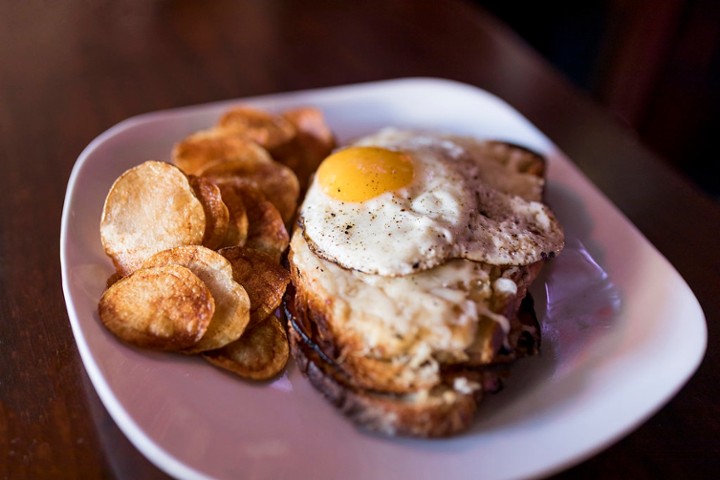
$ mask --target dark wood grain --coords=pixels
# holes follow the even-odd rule
[[[94,137],[122,119],[144,112],[237,97],[408,76],[446,77],[482,87],[505,99],[545,132],[669,259],[693,289],[707,315],[710,347],[704,363],[683,391],[639,429],[605,451],[559,475],[563,478],[709,478],[720,457],[720,407],[718,363],[720,287],[720,208],[644,148],[633,134],[566,82],[507,29],[469,2],[380,0],[364,2],[306,1],[228,1],[198,2],[193,0],[126,2],[78,0],[59,2],[29,0],[22,2],[0,2],[0,317],[0,350],[4,358],[0,370],[0,478],[164,478],[122,435],[99,401],[83,370],[69,324],[61,289],[58,248],[61,210],[68,177],[77,156]]]

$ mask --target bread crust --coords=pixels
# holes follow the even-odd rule
[[[482,389],[469,393],[460,393],[444,385],[425,395],[384,393],[360,388],[352,384],[349,376],[325,355],[303,332],[293,311],[294,293],[291,287],[286,295],[286,311],[291,352],[296,364],[302,373],[319,392],[342,413],[363,429],[390,435],[425,437],[444,437],[454,435],[467,429],[472,424],[483,393]],[[500,389],[503,369],[484,371],[485,383],[493,386],[494,392]]]
[[[499,392],[502,388],[504,378],[508,376],[513,359],[538,352],[539,344],[539,329],[532,305],[532,298],[528,295],[519,310],[517,323],[522,326],[515,337],[519,340],[516,355],[502,358],[490,365],[445,365],[442,374],[442,384],[429,390],[409,393],[397,393],[375,390],[359,386],[355,378],[324,349],[334,348],[332,344],[318,339],[318,330],[313,329],[316,311],[308,306],[291,283],[284,298],[285,315],[288,320],[288,334],[292,356],[301,372],[320,393],[342,413],[362,429],[389,435],[421,437],[443,437],[455,435],[468,429],[473,423],[479,404],[486,394]],[[455,379],[460,377],[475,383],[480,387],[471,391],[459,391],[453,387]]]

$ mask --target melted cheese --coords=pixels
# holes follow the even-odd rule
[[[388,278],[344,269],[315,255],[300,232],[295,232],[292,241],[293,263],[315,294],[330,300],[332,311],[333,330],[342,337],[340,344],[354,345],[352,355],[366,355],[378,358],[390,358],[415,370],[426,369],[437,374],[436,362],[439,357],[444,361],[467,361],[467,350],[477,343],[479,316],[497,323],[504,335],[509,331],[509,319],[490,309],[491,300],[499,296],[506,297],[514,284],[509,278],[491,282],[491,266],[465,260],[453,260],[433,269],[402,277]]]

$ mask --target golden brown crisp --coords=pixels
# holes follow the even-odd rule
[[[196,195],[200,200],[205,212],[206,220],[206,227],[202,241],[202,245],[214,250],[220,248],[228,235],[228,230],[230,226],[230,214],[227,206],[223,201],[219,188],[208,180],[201,177],[189,176],[190,183]]]
[[[335,138],[326,121],[322,112],[318,109],[310,107],[300,107],[283,112],[282,116],[295,127],[296,135],[287,145],[273,152],[273,157],[293,170],[296,174],[300,183],[301,191],[304,192],[307,187],[310,176],[316,171],[322,160],[328,156],[336,146]]]
[[[201,339],[206,331],[215,311],[214,299],[206,285],[187,268],[175,264],[137,270],[132,274],[116,282],[104,292],[99,303],[99,316],[104,325],[119,338],[126,342],[139,347],[170,351],[178,351],[189,348]]]
[[[231,264],[226,258],[216,252],[201,246],[183,246],[159,252],[144,263],[143,268],[167,265],[180,265],[189,269],[206,284],[215,301],[215,312],[204,336],[195,344],[186,350],[186,353],[195,353],[207,350],[216,349],[236,340],[242,335],[249,321],[250,301],[244,288],[234,281]]]
[[[240,106],[227,111],[220,119],[217,126],[222,129],[252,140],[270,151],[290,141],[295,135],[295,130],[292,124],[283,117],[245,106]]]
[[[114,182],[105,201],[100,224],[101,241],[106,253],[112,260],[118,272],[124,276],[136,270],[147,258],[160,251],[180,245],[201,244],[204,235],[206,223],[205,212],[186,176],[176,167],[167,163],[155,161],[147,161],[125,172]]]
[[[248,223],[247,236],[244,246],[262,251],[271,257],[278,264],[289,243],[289,235],[280,214],[273,204],[267,200],[261,192],[249,185],[240,183],[225,183],[220,186],[223,195],[236,195],[241,198],[247,215]]]
[[[237,374],[243,378],[261,381],[270,379],[278,375],[286,366],[289,356],[289,347],[287,335],[283,326],[276,317],[272,316],[250,329],[237,341],[232,343],[221,349],[202,353],[203,357],[214,365]]]
[[[207,164],[219,161],[234,161],[239,160],[252,163],[259,162],[271,162],[272,158],[266,149],[250,139],[241,137],[223,129],[215,128],[192,134],[174,146],[172,154],[173,162],[187,174],[198,174]]]
[[[273,258],[260,251],[251,248],[241,247],[230,247],[221,249],[219,253],[229,260],[232,266],[233,278],[246,289],[250,300],[250,326],[255,325],[269,317],[280,305],[286,288],[290,280],[290,275],[288,271],[277,263]]]
[[[266,197],[279,211],[284,222],[288,222],[295,216],[299,195],[299,183],[295,174],[287,167],[277,162],[255,162],[245,159],[237,160],[217,161],[206,165],[199,173],[210,180],[217,184],[228,183],[251,186],[261,191]]]
[[[225,238],[222,243],[222,246],[240,246],[244,245],[247,239],[249,226],[248,221],[248,217],[245,205],[241,196],[237,193],[236,189],[218,182],[217,187],[221,194],[222,200],[228,209],[230,218],[229,227]]]

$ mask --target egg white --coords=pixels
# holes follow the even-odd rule
[[[448,136],[391,129],[387,129],[355,142],[359,146],[376,146],[407,153],[413,160],[414,180],[405,187],[379,195],[363,202],[346,202],[335,199],[325,194],[316,177],[311,185],[301,208],[300,218],[305,238],[316,254],[345,268],[383,276],[401,276],[432,268],[454,258],[462,258],[494,265],[528,265],[560,250],[564,242],[562,229],[551,211],[542,203],[499,187],[506,180],[494,181],[487,163],[478,158],[479,149],[467,148],[473,143]]]

